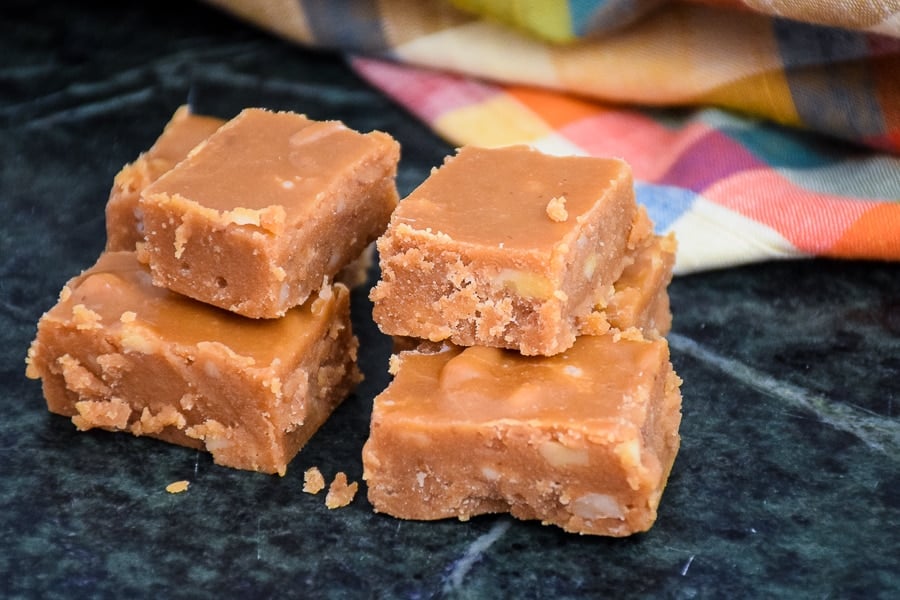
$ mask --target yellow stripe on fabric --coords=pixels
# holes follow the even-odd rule
[[[564,89],[609,100],[657,105],[686,104],[696,103],[710,95],[721,92],[730,102],[735,96],[729,87],[763,76],[757,82],[766,84],[751,98],[736,98],[741,105],[767,107],[760,113],[778,112],[784,121],[796,120],[795,111],[784,99],[790,97],[785,84],[768,74],[780,72],[782,66],[769,19],[754,14],[715,10],[707,7],[676,4],[664,7],[634,26],[595,42],[587,41],[568,46],[550,48],[550,55]]]
[[[548,45],[498,24],[485,21],[474,21],[432,33],[410,41],[396,48],[394,53],[397,58],[412,64],[463,73],[492,80],[507,82],[525,82],[529,84],[556,87],[558,83],[556,71],[550,57]]]
[[[486,147],[494,147],[522,143],[528,143],[548,135],[553,130],[530,110],[508,95],[501,94],[475,105],[466,106],[441,115],[433,124],[436,131],[452,143],[458,145],[470,144]]]
[[[700,103],[715,105],[739,110],[756,115],[764,115],[772,120],[785,125],[798,126],[802,124],[792,96],[783,69],[778,69],[763,74],[751,76],[741,81],[724,85],[719,88],[699,97]]]
[[[553,42],[568,42],[575,38],[572,28],[571,17],[567,2],[556,0],[450,0],[453,5],[468,12],[488,17]]]

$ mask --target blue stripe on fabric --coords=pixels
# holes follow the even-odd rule
[[[869,156],[870,152],[854,145],[839,142],[830,137],[815,132],[805,131],[750,117],[717,109],[703,109],[699,115],[699,119],[708,126],[725,134],[739,143],[761,160],[775,168],[792,168],[797,169],[827,166],[844,161],[849,158]]]
[[[589,34],[601,34],[611,32],[630,24],[660,4],[661,0],[568,0],[573,32],[579,37]]]
[[[369,0],[353,0],[338,2],[315,0],[298,0],[317,44],[326,47],[358,52],[382,52],[388,49],[389,45],[382,28],[382,20],[377,3]]]
[[[721,126],[717,129],[739,143],[755,156],[773,168],[812,168],[830,165],[845,159],[850,148],[820,135],[806,134],[764,122],[758,122],[748,127]]]
[[[849,61],[865,58],[871,55],[865,34],[843,29],[824,27],[775,17],[772,21],[773,30],[778,44],[783,67],[792,68],[812,66],[823,66],[828,67],[840,62]]]
[[[867,39],[864,34],[839,29],[810,25],[782,19],[773,19],[773,28],[789,88],[797,111],[803,123],[814,129],[828,132],[852,139],[878,136],[885,133],[885,126],[871,73],[864,61],[870,54]]]
[[[900,179],[895,174],[900,171],[900,157],[874,153],[867,149],[848,143],[843,143],[818,133],[804,131],[717,109],[705,109],[699,112],[699,119],[708,126],[728,136],[788,180],[804,189],[818,193],[873,199],[900,199]]]
[[[689,210],[698,196],[690,190],[678,187],[659,185],[635,180],[635,191],[638,203],[646,207],[649,215],[653,222],[657,233],[662,233],[668,230],[675,221]]]
[[[844,161],[828,166],[813,168],[791,169],[775,169],[778,173],[796,185],[812,192],[843,196],[848,199],[855,198],[900,202],[900,159],[887,155],[870,154],[866,156],[846,157]]]
[[[580,37],[587,33],[591,22],[591,17],[595,10],[601,5],[606,4],[607,0],[569,0],[568,4],[571,26],[573,34]]]

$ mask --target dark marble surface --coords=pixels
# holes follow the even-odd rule
[[[502,516],[430,523],[404,522],[373,513],[363,494],[348,508],[328,512],[321,497],[300,493],[303,469],[312,465],[359,480],[371,398],[387,384],[388,342],[373,326],[364,292],[355,294],[353,307],[366,381],[293,462],[284,479],[214,466],[208,455],[124,434],[78,433],[67,419],[47,414],[38,383],[24,378],[24,356],[41,313],[52,305],[64,281],[92,263],[104,243],[103,206],[115,171],[151,144],[176,106],[191,99],[200,110],[227,117],[249,104],[304,112],[315,118],[341,118],[357,129],[386,129],[403,143],[400,192],[409,192],[450,148],[355,77],[339,58],[285,44],[200,4],[159,2],[143,5],[7,1],[0,6],[0,363],[0,596],[6,598],[270,596],[356,598],[496,598],[647,597],[684,598],[898,598],[900,589],[900,265],[812,260],[757,265],[678,278],[670,286],[675,323],[670,339],[674,365],[684,381],[683,443],[653,530],[625,540],[583,537]],[[187,493],[170,496],[164,486],[182,478],[193,482]]]

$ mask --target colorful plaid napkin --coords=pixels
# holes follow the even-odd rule
[[[458,0],[300,1],[207,0],[300,44],[342,51],[359,74],[433,128],[451,144],[492,146],[525,142],[549,153],[618,156],[633,165],[639,202],[647,206],[659,232],[675,231],[679,242],[676,271],[680,273],[782,257],[819,256],[900,260],[900,4],[894,0],[844,3],[831,0],[703,0],[695,3],[660,0]]]

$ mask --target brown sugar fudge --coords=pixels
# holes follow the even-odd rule
[[[187,106],[181,106],[177,110],[153,146],[132,163],[127,164],[116,176],[106,208],[107,251],[134,250],[139,242],[143,242],[143,215],[139,203],[141,192],[149,185],[185,158],[194,147],[215,132],[226,121],[213,117],[191,113]],[[367,272],[373,261],[374,244],[369,244],[359,256],[336,274],[334,279],[352,288],[362,286],[367,280]]]
[[[671,367],[666,340],[608,334],[600,336],[580,336],[571,348],[551,357],[526,357],[509,350],[476,346],[463,349],[448,344],[436,352],[404,352],[392,358],[393,383],[375,399],[369,438],[363,449],[364,478],[368,487],[368,497],[376,511],[405,519],[430,520],[454,517],[465,520],[477,514],[507,512],[520,519],[536,519],[577,533],[622,536],[649,529],[656,519],[658,504],[679,446],[680,380]]]
[[[342,284],[323,287],[315,297],[276,320],[250,320],[152,285],[147,267],[137,261],[133,252],[104,253],[93,267],[71,281],[63,288],[58,304],[42,316],[28,356],[26,375],[40,379],[50,412],[70,416],[80,431],[95,428],[125,431],[209,451],[217,464],[237,468],[284,474],[289,462],[361,378],[356,366],[357,340],[350,330],[348,291]]]
[[[549,156],[522,145],[495,149],[464,147],[399,204],[384,235],[378,241],[382,278],[370,294],[374,304],[373,317],[384,333],[460,344],[511,348],[528,355],[551,355],[570,347],[577,333],[576,319],[586,316],[597,305],[605,305],[622,270],[636,208],[631,172],[626,163],[615,159]]]
[[[186,158],[144,190],[140,203],[143,211],[145,242],[138,257],[149,264],[155,284],[248,317],[277,317],[297,305],[359,255],[383,231],[398,200],[395,181],[400,145],[388,135],[380,132],[361,134],[336,121],[312,121],[299,114],[250,108],[221,127]]]
[[[590,315],[578,320],[579,334],[599,335],[612,328],[622,330],[634,327],[641,330],[646,337],[665,336],[671,327],[672,316],[669,308],[668,285],[671,281],[677,243],[673,235],[664,236],[653,236],[643,245],[630,253],[630,262],[614,285],[614,293],[605,306],[597,307]]]
[[[176,111],[153,146],[134,161],[124,166],[115,177],[106,209],[107,251],[135,250],[136,243],[143,241],[143,219],[139,204],[140,194],[146,187],[183,160],[194,147],[218,129],[226,121],[213,117],[193,114],[187,106],[181,106]]]

